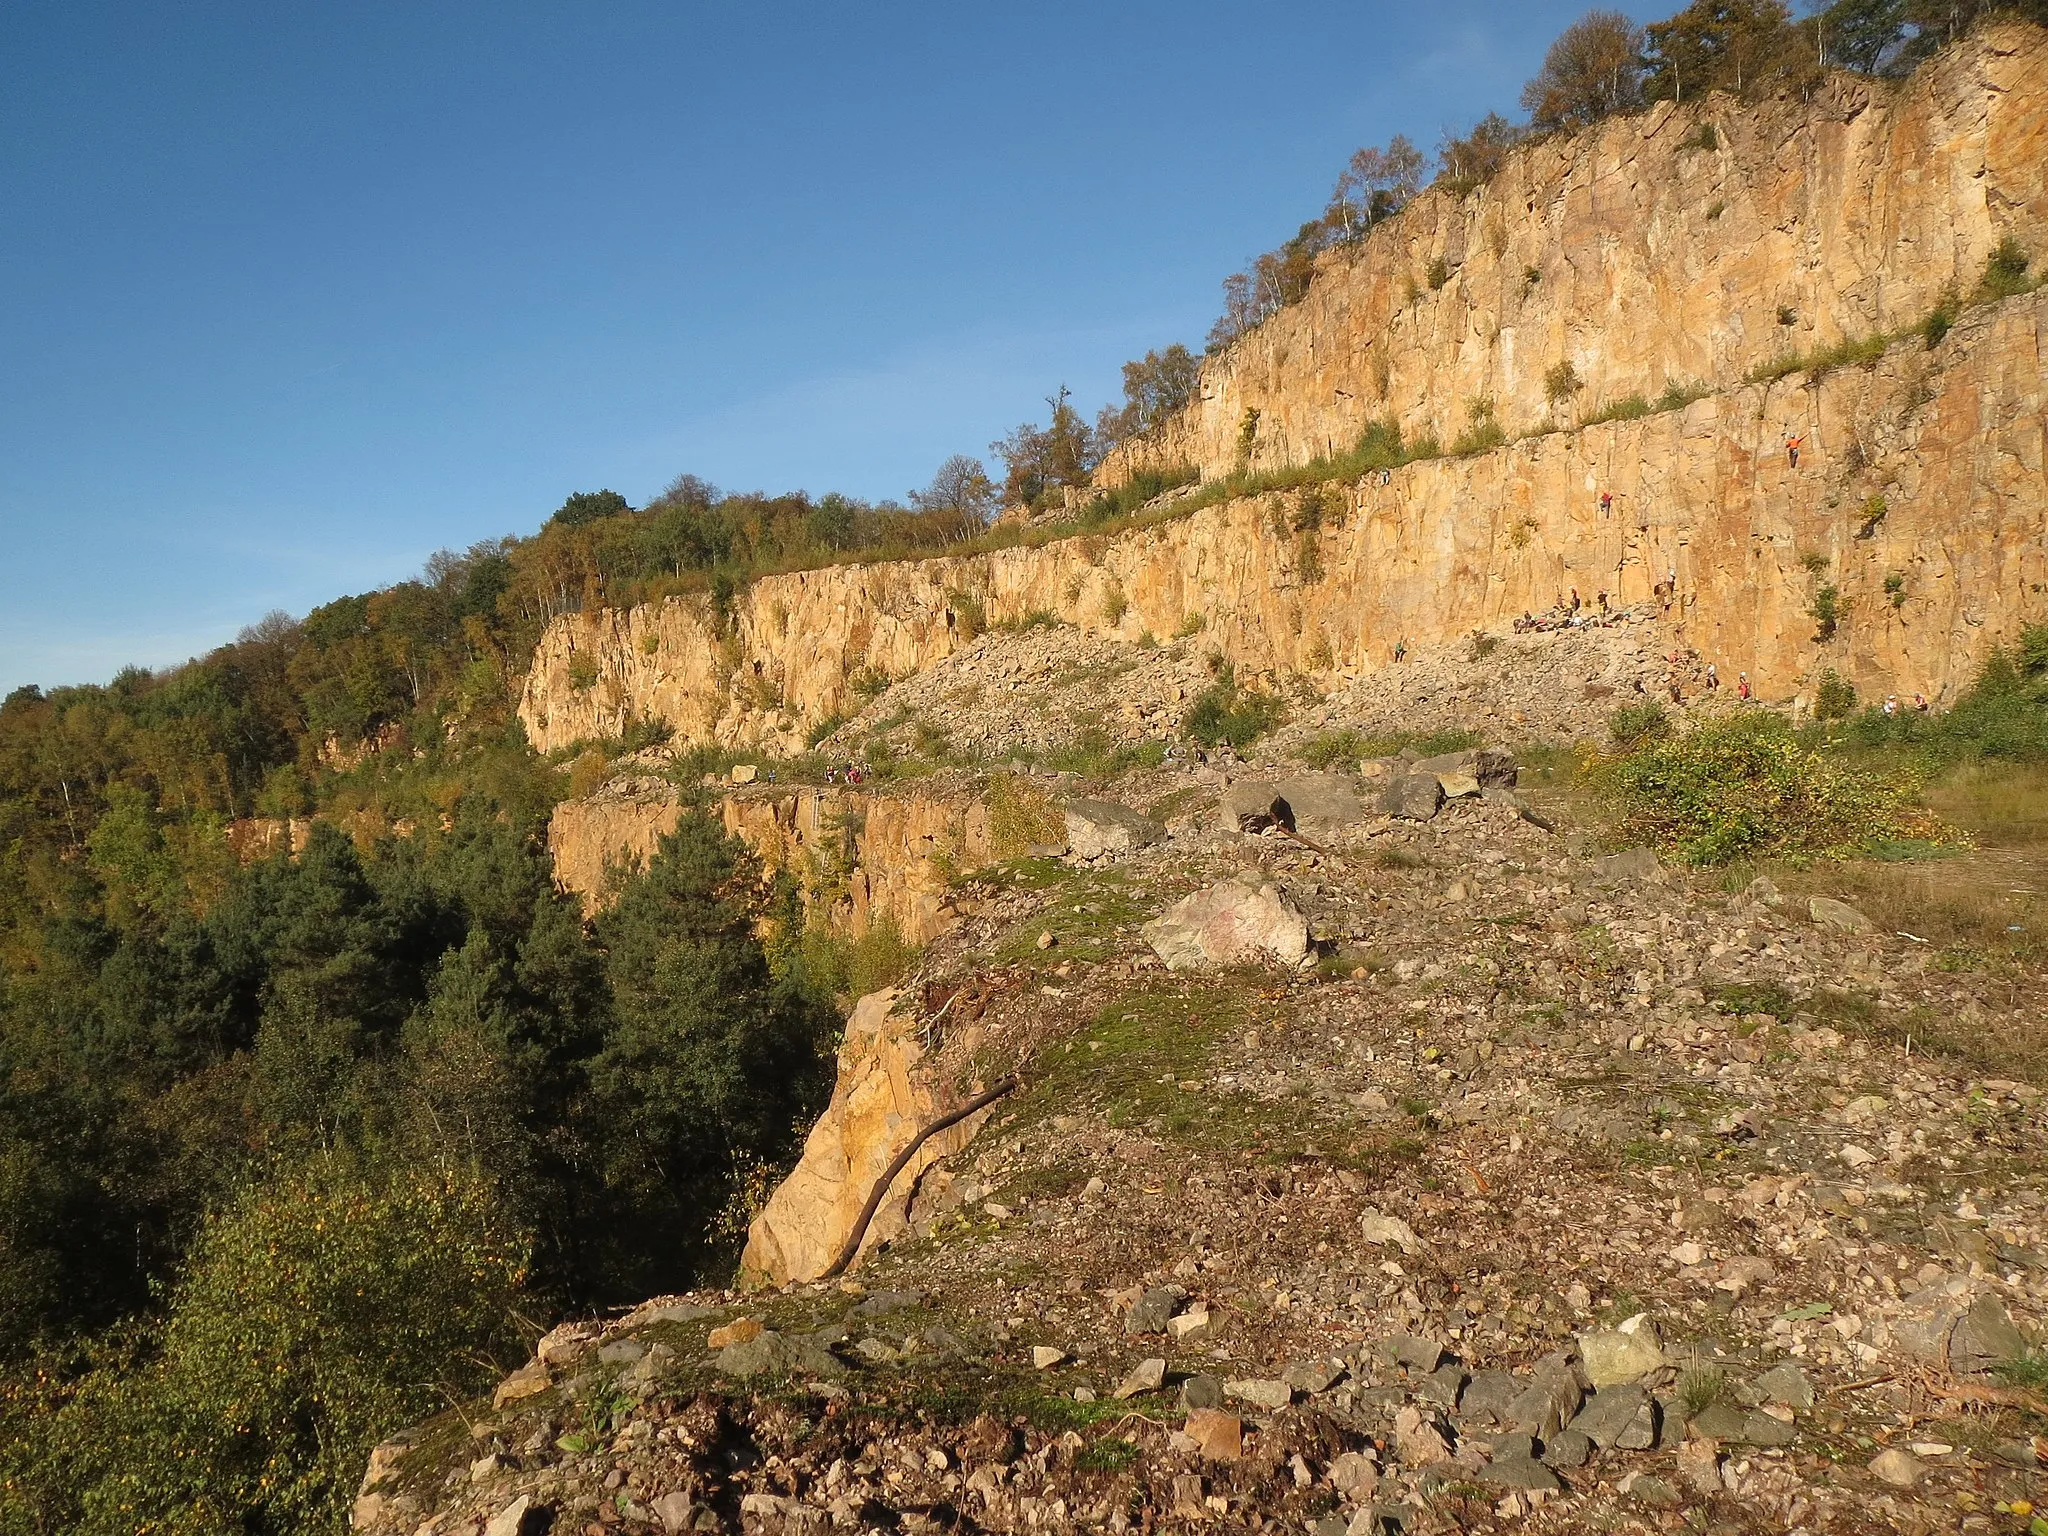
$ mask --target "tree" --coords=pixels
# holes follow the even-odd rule
[[[1122,369],[1125,404],[1121,407],[1105,406],[1097,420],[1097,438],[1104,448],[1133,435],[1148,432],[1184,408],[1192,398],[1199,381],[1199,362],[1184,345],[1176,343],[1161,351],[1150,351],[1141,359],[1125,363]]]
[[[1545,130],[1591,123],[1641,103],[1643,31],[1619,11],[1594,9],[1575,22],[1550,45],[1538,74],[1525,85],[1519,99],[1536,129]]]
[[[549,519],[549,523],[567,527],[579,527],[607,517],[632,512],[631,505],[618,493],[607,489],[596,492],[581,492],[570,495],[559,510]]]
[[[1526,132],[1497,113],[1489,113],[1464,137],[1447,135],[1439,153],[1439,180],[1458,191],[1468,191],[1488,181],[1504,167],[1509,152],[1525,137]]]
[[[1384,149],[1370,146],[1357,149],[1335,186],[1326,219],[1333,219],[1346,240],[1363,233],[1375,223],[1397,212],[1419,192],[1428,162],[1405,135],[1396,134]]]
[[[923,513],[948,515],[956,521],[962,534],[984,527],[998,500],[998,493],[981,460],[968,455],[956,454],[945,460],[935,473],[927,489],[910,492],[910,502]]]
[[[1006,505],[1035,505],[1054,489],[1083,487],[1088,484],[1097,454],[1094,435],[1071,403],[1067,387],[1063,383],[1055,395],[1047,398],[1052,420],[1044,428],[1028,422],[990,446],[992,452],[1004,461],[1006,472],[1003,494]]]
[[[1813,69],[1816,57],[1810,37],[1792,24],[1783,0],[1696,0],[1683,11],[1646,29],[1644,93],[1647,99],[1695,100],[1716,89],[1742,95],[1803,78]]]

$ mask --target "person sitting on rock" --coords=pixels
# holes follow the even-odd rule
[[[1928,713],[1930,706],[1923,693],[1916,692],[1914,696],[1914,706],[1917,712]]]
[[[1898,700],[1896,695],[1887,695],[1882,707],[1884,716],[1888,718],[1895,717],[1898,711]]]
[[[1709,663],[1706,668],[1705,675],[1705,685],[1710,690],[1718,690],[1719,685],[1717,669],[1713,663]]]

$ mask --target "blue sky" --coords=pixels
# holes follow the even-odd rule
[[[1426,146],[1514,97],[1580,3],[968,5],[431,4],[95,4],[88,0],[12,0],[0,20],[0,687],[103,679],[123,664],[166,665],[207,649],[262,615],[401,580],[437,548],[535,528],[569,491],[613,487],[637,504],[683,470],[726,487],[903,495],[951,452],[981,452],[1064,380],[1088,412],[1117,392],[1120,362],[1176,339],[1200,346],[1225,274],[1317,212],[1350,150],[1402,130]]]

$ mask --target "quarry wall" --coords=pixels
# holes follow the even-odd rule
[[[1790,697],[1832,667],[1865,690],[1953,698],[1992,647],[2048,616],[2048,289],[1970,310],[1936,347],[1911,335],[1872,363],[1738,387],[1656,415],[1526,438],[1483,454],[1427,460],[1324,491],[1319,527],[1300,533],[1300,492],[1238,498],[1147,527],[952,558],[842,566],[762,578],[738,595],[724,624],[701,597],[565,616],[543,635],[524,689],[520,717],[540,750],[617,734],[640,717],[668,722],[678,738],[799,751],[815,726],[856,709],[875,679],[902,677],[940,661],[970,639],[974,622],[1003,623],[1037,613],[1132,642],[1202,623],[1202,641],[1249,673],[1301,672],[1331,686],[1390,666],[1392,649],[1504,626],[1576,587],[1584,599],[1646,600],[1675,570],[1671,636],[1772,697]],[[1835,587],[1841,618],[1828,638],[1812,612],[1822,587]]]
[[[2038,257],[2048,253],[2048,32],[2018,24],[1988,30],[1896,84],[1838,73],[1812,96],[1745,105],[1725,96],[1653,109],[1524,146],[1492,181],[1466,194],[1433,188],[1358,244],[1325,254],[1307,295],[1204,364],[1198,397],[1180,417],[1113,456],[1098,478],[1115,484],[1136,468],[1193,465],[1213,479],[1235,468],[1246,411],[1259,412],[1250,468],[1293,464],[1350,447],[1368,422],[1392,416],[1410,441],[1427,433],[1448,445],[1470,426],[1472,402],[1486,399],[1509,434],[1585,419],[1631,393],[1654,399],[1668,387],[1730,389],[1773,359],[1919,323],[1947,289],[1969,289],[2000,239],[2010,235]],[[1548,398],[1545,374],[1568,361],[1583,387],[1559,402]]]

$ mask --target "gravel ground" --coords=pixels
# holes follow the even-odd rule
[[[2039,1396],[2048,1292],[2048,1110],[2039,1087],[1927,1049],[1926,1040],[2048,1041],[2039,986],[1943,965],[1908,937],[1835,928],[1762,882],[1736,894],[1641,859],[1602,859],[1582,831],[1539,829],[1505,804],[1461,799],[1421,825],[1368,815],[1309,846],[1218,825],[1216,770],[1131,777],[1114,796],[1166,818],[1171,838],[1088,866],[1033,859],[962,895],[963,926],[931,947],[907,988],[954,1092],[1016,1069],[1026,1084],[960,1157],[925,1176],[905,1240],[867,1257],[849,1281],[765,1293],[707,1292],[557,1332],[503,1400],[438,1418],[383,1455],[357,1525],[380,1532],[681,1530],[1754,1531],[2027,1531],[2043,1489],[2048,1409]],[[1138,929],[1178,896],[1240,871],[1276,885],[1307,917],[1317,952],[1308,964],[1167,973]],[[1599,656],[1620,677],[1628,631],[1529,640],[1566,677]],[[1039,636],[995,638],[978,661],[990,679]]]

